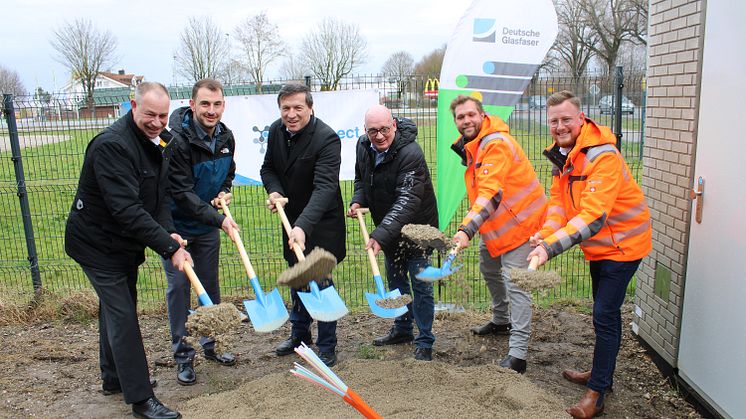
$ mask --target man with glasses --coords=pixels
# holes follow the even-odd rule
[[[476,335],[509,334],[509,352],[500,362],[500,366],[512,369],[520,373],[525,373],[532,312],[532,297],[510,280],[510,271],[514,268],[528,268],[526,258],[530,251],[529,238],[543,223],[547,205],[544,191],[530,162],[519,144],[509,135],[509,127],[499,117],[486,115],[480,101],[472,97],[459,95],[452,102],[450,107],[460,136],[451,147],[462,158],[462,162],[466,167],[465,178],[466,188],[471,206],[453,238],[460,248],[466,248],[478,232],[481,236],[480,251],[480,268],[492,298],[492,320],[483,326],[472,329]]]
[[[582,113],[580,100],[570,91],[561,91],[550,96],[547,101],[550,132],[554,142],[543,154],[554,164],[549,211],[544,225],[530,240],[535,247],[528,257],[539,257],[539,266],[578,243],[590,264],[593,299],[593,322],[596,338],[591,371],[581,372],[566,369],[562,374],[568,381],[587,386],[587,391],[578,403],[567,409],[568,413],[577,418],[590,418],[602,413],[605,392],[612,388],[614,370],[621,341],[621,306],[624,300],[627,286],[643,258],[652,249],[650,215],[644,196],[622,156],[615,146],[617,138],[608,127],[598,125]]]
[[[366,249],[371,248],[376,255],[383,249],[389,289],[399,289],[402,294],[414,294],[407,313],[395,319],[394,324],[387,335],[375,339],[373,343],[377,346],[397,344],[415,341],[414,359],[428,361],[432,360],[432,349],[435,338],[432,332],[434,310],[433,287],[431,283],[416,279],[415,275],[427,266],[431,249],[422,249],[404,241],[401,234],[402,227],[407,224],[427,224],[438,227],[437,205],[428,167],[422,150],[417,143],[417,127],[411,120],[404,118],[393,118],[390,110],[381,105],[374,105],[365,114],[365,134],[359,138],[356,150],[354,192],[347,216],[356,217],[357,208],[369,208],[376,227],[371,233]],[[412,320],[413,316],[419,332],[418,337],[414,338]],[[411,280],[411,288],[407,275]]]

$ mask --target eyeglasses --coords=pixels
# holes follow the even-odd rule
[[[373,138],[377,137],[379,133],[385,136],[386,135],[390,132],[392,127],[390,126],[385,126],[378,129],[371,128],[366,130],[368,137]]]
[[[572,117],[564,117],[557,119],[551,119],[549,122],[550,127],[555,128],[559,126],[559,124],[563,124],[561,125],[566,126],[572,125],[578,120],[578,116],[581,114],[579,112],[578,114]]]

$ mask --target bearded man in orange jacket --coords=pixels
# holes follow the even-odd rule
[[[515,268],[528,268],[526,258],[531,250],[528,239],[542,225],[547,207],[547,201],[544,191],[530,162],[519,144],[510,136],[508,125],[498,117],[486,115],[480,101],[472,97],[460,95],[451,102],[451,109],[457,128],[461,135],[452,146],[466,167],[465,182],[471,206],[453,239],[460,248],[466,248],[477,233],[481,235],[480,252],[480,268],[492,298],[493,319],[485,325],[471,330],[476,334],[510,334],[508,354],[500,362],[501,366],[521,373],[525,372],[532,313],[531,296],[510,281],[510,269]]]
[[[587,386],[587,390],[580,402],[567,409],[568,413],[577,418],[594,417],[603,411],[604,394],[612,387],[612,378],[621,341],[621,308],[628,284],[643,259],[652,249],[650,214],[643,194],[623,158],[615,146],[617,139],[608,127],[598,125],[582,113],[580,100],[567,90],[550,95],[547,101],[550,132],[555,142],[543,152],[554,165],[548,213],[544,225],[530,240],[534,248],[529,257],[539,256],[539,266],[578,243],[590,264],[593,299],[593,321],[596,337],[592,369],[585,372],[565,370],[562,375],[569,381]]]

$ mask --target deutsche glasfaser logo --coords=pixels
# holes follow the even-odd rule
[[[496,31],[495,27],[496,19],[492,18],[475,18],[473,28],[473,42],[483,42],[492,43],[496,42]]]
[[[253,131],[259,134],[257,138],[253,139],[254,144],[260,144],[260,153],[265,153],[266,149],[265,147],[267,142],[268,136],[269,126],[265,125],[265,127],[260,130],[257,126],[253,126]]]

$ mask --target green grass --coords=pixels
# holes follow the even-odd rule
[[[38,138],[54,135],[55,140],[65,140],[21,150],[27,191],[42,284],[48,289],[61,292],[89,287],[88,281],[76,263],[66,256],[63,243],[65,222],[74,195],[85,147],[97,130],[82,129],[51,132],[40,131],[26,134]],[[281,228],[279,219],[264,208],[265,192],[261,186],[235,187],[232,212],[241,228],[241,235],[265,291],[275,288],[275,280],[287,265],[282,257]],[[0,240],[0,290],[12,295],[25,296],[32,292],[27,248],[19,206],[18,189],[10,152],[2,152],[0,156]],[[364,291],[373,291],[372,273],[365,254],[360,229],[356,220],[347,219],[347,242],[348,256],[335,272],[336,288],[351,309],[365,309]],[[478,269],[478,247],[475,243],[459,256],[464,264],[462,281],[442,281],[436,285],[436,301],[457,302],[473,308],[488,308],[489,297]],[[589,298],[590,282],[582,253],[577,247],[548,263],[547,269],[555,270],[567,280],[554,290],[533,296],[538,304],[544,305],[563,298]],[[220,267],[221,285],[224,295],[253,299],[243,266],[233,243],[223,237]],[[551,179],[551,168],[540,152],[551,142],[546,130],[518,126],[512,133],[531,159],[543,185],[548,189]],[[166,283],[159,257],[149,251],[140,272],[139,297],[145,306],[164,302]],[[425,117],[417,120],[419,131],[419,140],[435,179],[436,133],[435,118]],[[341,186],[345,205],[349,203],[353,190],[352,181],[342,181]],[[639,176],[640,158],[630,162],[634,172]],[[455,232],[455,221],[444,230],[449,236]],[[457,213],[463,214],[469,204],[465,198]],[[289,301],[289,290],[281,288],[284,300]],[[383,258],[379,256],[379,266],[383,271]],[[372,222],[368,219],[369,232],[373,230]]]

